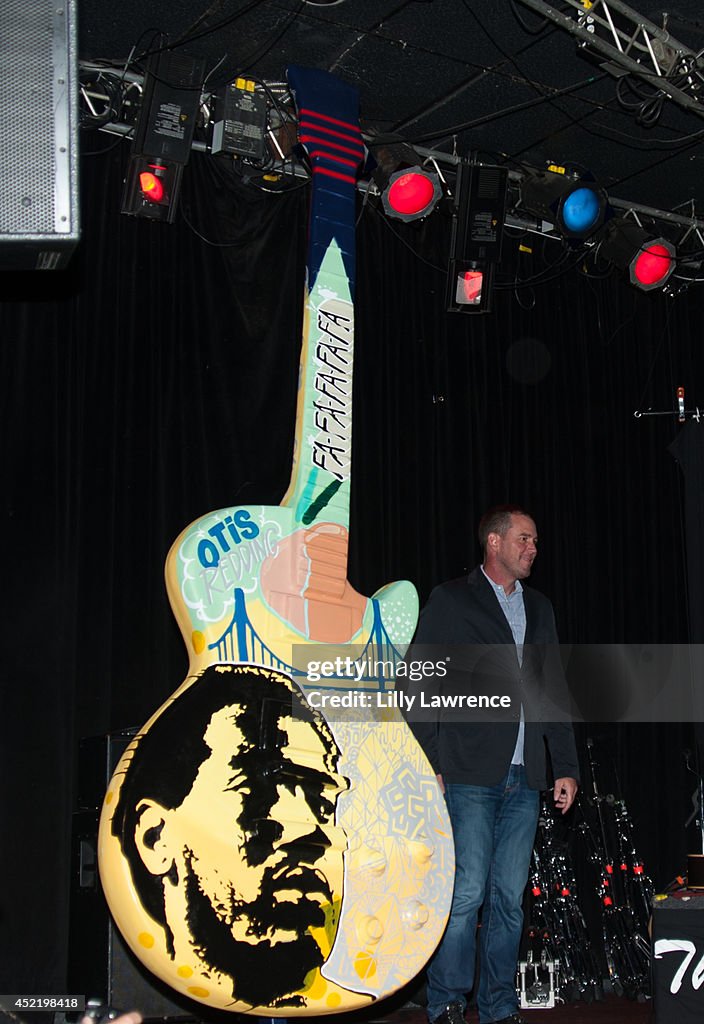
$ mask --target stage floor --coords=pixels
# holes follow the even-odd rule
[[[588,1004],[582,1001],[570,1004],[561,1004],[552,1009],[536,1009],[519,1011],[529,1024],[652,1024],[653,1018],[652,1000],[642,1003],[610,995],[599,1001]],[[369,1019],[370,1024],[426,1024],[425,1010],[421,1007],[408,1005],[391,1011],[385,1016],[377,1013]],[[470,1008],[467,1013],[467,1024],[478,1024],[478,1013]]]

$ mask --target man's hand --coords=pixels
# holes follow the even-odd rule
[[[556,779],[554,786],[553,794],[555,805],[564,815],[574,802],[578,788],[578,783],[574,778],[568,777]]]
[[[436,777],[440,788],[444,796],[445,790],[445,788],[442,775],[437,773]]]
[[[110,1024],[142,1024],[143,1018],[141,1014],[137,1011],[127,1011],[115,1017],[109,1017]],[[81,1019],[80,1024],[95,1024],[95,1018],[89,1013]]]

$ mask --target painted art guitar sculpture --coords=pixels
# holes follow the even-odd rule
[[[433,771],[398,711],[394,711],[393,669],[413,637],[418,599],[410,583],[393,583],[368,599],[355,592],[346,578],[351,454],[355,173],[363,155],[355,90],[327,73],[292,67],[288,75],[299,113],[300,141],[309,154],[313,180],[303,342],[292,480],[281,507],[232,507],[206,514],[183,531],[168,554],[166,574],[169,597],[189,651],[190,675],[144,727],[119,762],[105,798],[99,837],[100,877],[114,918],[127,942],[147,968],[181,994],[218,1009],[285,1017],[350,1011],[394,992],[418,974],[438,943],[449,913],[454,873],[454,854],[449,819]],[[352,652],[353,677],[309,672],[330,647]],[[362,695],[357,708],[333,716],[325,708],[325,697]]]

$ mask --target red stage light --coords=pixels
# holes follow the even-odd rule
[[[132,154],[128,168],[122,202],[122,213],[144,217],[154,220],[170,223],[174,220],[182,173],[184,165],[173,161],[168,162],[142,154]]]
[[[673,259],[671,251],[662,244],[656,243],[648,246],[635,260],[632,271],[636,283],[645,288],[651,288],[665,281],[673,268]]]
[[[425,175],[413,172],[403,173],[389,188],[388,199],[391,206],[396,212],[406,215],[419,215],[427,208],[433,198],[434,190],[432,181]]]
[[[482,264],[477,261],[462,261],[452,260],[448,269],[447,310],[453,312],[481,313],[490,311],[495,264],[489,262]]]
[[[614,263],[617,268],[628,271],[630,283],[643,290],[654,290],[662,287],[676,268],[676,248],[668,239],[650,234],[639,224],[627,218],[614,218],[608,225],[599,246],[600,256]]]
[[[476,270],[469,270],[464,272],[461,278],[461,295],[457,294],[458,301],[464,304],[477,304],[481,303],[483,282],[484,276],[482,271]]]
[[[432,172],[427,172],[418,166],[397,171],[392,174],[382,195],[382,204],[387,215],[406,221],[420,219],[428,215],[436,206],[442,194],[438,175]]]
[[[161,202],[164,197],[164,186],[162,182],[153,171],[142,171],[139,176],[140,188],[143,194],[149,201],[157,203]]]

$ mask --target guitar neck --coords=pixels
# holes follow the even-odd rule
[[[352,427],[352,389],[354,336],[355,198],[356,170],[364,154],[359,126],[357,91],[343,82],[313,69],[289,68],[289,81],[296,97],[299,116],[299,140],[308,153],[312,170],[312,190],[303,331],[292,477],[282,504],[292,508],[297,521],[308,527],[321,522],[334,523],[347,529],[349,522]]]

